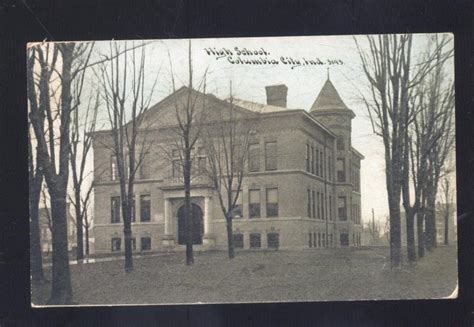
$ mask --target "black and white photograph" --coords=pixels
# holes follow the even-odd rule
[[[145,305],[431,299],[457,299],[458,293],[454,55],[454,37],[452,33],[267,37],[45,42],[29,43],[26,50],[28,125],[28,145],[31,305],[38,308],[53,306]]]

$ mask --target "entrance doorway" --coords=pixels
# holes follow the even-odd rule
[[[203,221],[203,213],[200,207],[195,204],[191,204],[191,209],[192,231],[192,238],[193,244],[202,244],[204,230]],[[186,245],[186,228],[185,205],[182,205],[179,209],[177,214],[178,218],[178,244],[182,245]]]

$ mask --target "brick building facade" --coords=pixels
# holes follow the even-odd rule
[[[241,214],[234,218],[234,240],[236,248],[251,249],[262,248],[299,249],[306,248],[358,246],[362,242],[360,172],[362,155],[351,146],[351,122],[355,115],[344,103],[328,78],[309,111],[286,108],[287,87],[283,85],[267,86],[267,105],[237,99],[233,102],[241,116],[258,117],[256,134],[252,136],[247,167],[238,202]],[[175,103],[191,92],[197,95],[197,101],[206,101],[206,110],[210,113],[228,109],[229,103],[212,95],[199,93],[183,87],[152,107],[147,112],[148,136],[154,142],[148,151],[135,184],[135,206],[132,227],[135,251],[183,250],[183,213],[184,195],[181,178],[177,176],[170,159],[161,150],[170,147],[172,143],[172,128],[176,126]],[[101,131],[94,134],[94,170],[95,186],[94,229],[96,253],[124,250],[123,229],[120,213],[120,193],[114,161],[110,147],[111,142],[110,131]],[[191,191],[193,216],[196,226],[193,237],[196,250],[225,249],[227,244],[225,221],[217,197],[205,176],[197,176],[193,178]],[[198,160],[205,165],[206,157],[204,148],[198,144],[196,150]]]

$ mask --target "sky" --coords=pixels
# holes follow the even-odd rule
[[[356,115],[352,122],[352,145],[365,156],[361,169],[362,216],[364,222],[371,220],[373,207],[376,219],[383,219],[388,213],[388,207],[385,184],[384,148],[380,138],[374,134],[367,111],[361,100],[361,94],[367,94],[368,81],[362,71],[361,64],[353,36],[308,36],[298,37],[192,39],[192,59],[194,70],[194,84],[199,85],[206,71],[206,93],[211,93],[220,98],[229,98],[229,85],[232,80],[232,92],[234,97],[266,104],[265,85],[285,84],[288,88],[287,108],[309,110],[329,74],[331,80],[344,102]],[[156,78],[157,83],[153,91],[151,104],[155,104],[173,91],[172,72],[175,77],[176,89],[187,84],[188,74],[188,40],[154,40],[146,41],[146,88],[149,92]],[[415,35],[413,51],[415,57],[422,53],[426,40],[426,35]],[[274,60],[279,64],[250,65],[235,63],[239,60],[256,59]],[[109,52],[109,41],[96,43],[95,54]],[[100,114],[104,128],[106,119],[105,107]],[[453,78],[454,70],[452,65],[447,73],[449,78]],[[304,60],[321,63],[317,65],[308,64],[304,65]],[[364,36],[358,36],[362,46],[365,47]]]

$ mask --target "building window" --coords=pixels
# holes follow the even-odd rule
[[[353,178],[354,190],[358,192],[360,192],[360,170],[355,168],[353,170]]]
[[[315,155],[314,146],[311,146],[311,173],[314,174],[315,172]]]
[[[318,243],[318,247],[321,247],[322,243],[321,245],[321,233],[319,232],[317,233]]]
[[[119,223],[120,221],[120,209],[121,205],[120,200],[120,196],[115,196],[111,198],[111,223]]]
[[[196,160],[198,160],[198,164],[197,171],[199,175],[204,175],[206,172],[206,157],[200,157]]]
[[[319,155],[319,151],[316,147],[315,152],[315,173],[318,177],[320,175],[319,168],[319,159],[320,161]]]
[[[142,179],[149,179],[150,177],[149,171],[150,171],[149,166],[150,162],[149,157],[150,156],[149,152],[145,152],[147,153],[144,153],[139,168],[139,178]]]
[[[131,213],[130,211],[131,222],[135,222],[136,220],[136,212],[135,199],[135,195],[133,195],[132,198],[130,205],[130,207]]]
[[[270,189],[266,189],[266,198],[267,202],[266,205],[267,213],[267,217],[278,217],[279,213],[278,196],[278,189],[276,188],[272,188]]]
[[[266,142],[265,145],[265,166],[266,170],[276,170],[277,168],[277,142],[273,141],[271,142]]]
[[[344,150],[345,148],[344,140],[343,136],[338,136],[337,139],[337,150]]]
[[[260,170],[260,160],[259,145],[258,143],[254,143],[249,145],[249,159],[248,157],[249,163],[249,171],[251,172],[255,172]]]
[[[346,181],[345,172],[345,159],[343,158],[337,158],[337,168],[336,166],[337,172],[337,181],[340,182],[344,182]]]
[[[140,198],[140,220],[143,222],[150,221],[151,219],[151,198],[149,194],[145,194],[147,195],[141,195]]]
[[[312,192],[312,217],[315,218],[316,218],[316,194],[314,190]]]
[[[311,194],[311,190],[309,189],[307,189],[307,214],[310,219],[312,216],[311,212],[312,212]]]
[[[151,250],[151,237],[141,237],[141,251],[147,251]]]
[[[277,233],[268,233],[267,236],[267,246],[268,248],[277,249],[279,248],[279,234]]]
[[[132,251],[136,251],[136,238],[134,237],[131,238],[131,243]]]
[[[341,233],[340,236],[340,245],[345,247],[349,246],[349,235],[346,233]]]
[[[317,233],[313,233],[313,246],[316,247],[317,247]]]
[[[117,237],[113,237],[111,241],[111,251],[114,252],[121,251],[121,238]]]
[[[172,177],[174,178],[183,176],[182,175],[182,169],[181,160],[177,159],[173,159],[172,162]]]
[[[322,235],[322,246],[325,247],[326,247],[326,235],[324,232]]]
[[[261,234],[257,233],[252,233],[248,236],[250,236],[250,248],[261,248]]]
[[[347,200],[345,196],[341,196],[339,197],[338,198],[338,216],[339,220],[344,221],[348,220],[347,219]]]
[[[312,242],[312,234],[310,231],[309,236],[309,246],[311,249],[313,245]]]
[[[329,234],[329,243],[331,244],[329,244],[332,248],[333,244],[333,234],[331,234],[333,233]]]
[[[237,234],[233,234],[233,240],[234,248],[243,248],[244,246],[244,238],[243,234],[239,233]]]
[[[249,218],[259,218],[260,216],[260,190],[256,189],[258,190],[249,190]]]
[[[238,195],[237,199],[236,199],[235,204],[233,210],[233,218],[242,218],[243,216],[243,209],[242,200],[243,194],[242,190],[241,190]],[[232,200],[233,198],[234,200],[237,195],[237,191],[232,191]]]
[[[321,199],[321,193],[319,192],[317,192],[317,218],[319,219],[323,218],[321,216],[321,202],[320,197]]]
[[[310,172],[310,145],[308,144],[306,144],[306,171],[309,172]]]
[[[118,179],[118,173],[117,164],[117,160],[115,155],[112,155],[110,160],[111,166],[111,180],[114,181]]]
[[[325,162],[324,160],[323,151],[320,151],[319,154],[319,158],[320,158],[319,162],[320,168],[319,167],[320,173],[320,177],[324,178],[324,162]]]
[[[329,220],[331,220],[332,222],[333,218],[333,208],[332,197],[333,196],[329,195]]]
[[[328,180],[332,181],[332,169],[333,171],[332,163],[332,159],[330,155],[328,157],[328,164],[327,162],[328,170]]]

